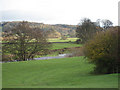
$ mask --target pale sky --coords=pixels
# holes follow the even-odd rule
[[[80,19],[85,18],[89,18],[93,21],[95,21],[98,19],[107,19],[111,20],[114,24],[114,25],[118,25],[118,1],[120,0],[0,0],[0,15],[2,15],[2,21],[19,21],[23,20],[37,22],[41,22],[47,24],[70,24],[77,25],[80,21]]]

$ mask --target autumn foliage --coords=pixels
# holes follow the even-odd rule
[[[96,35],[93,39],[88,41],[84,46],[84,52],[85,56],[89,58],[89,61],[95,64],[96,65],[95,70],[94,68],[95,73],[101,73],[99,74],[108,73],[115,73],[120,72],[119,70],[118,72],[118,67],[120,64],[120,62],[118,58],[118,55],[120,55],[120,51],[119,53],[120,50],[118,50],[119,48],[118,49],[118,44],[120,41],[118,40],[120,37],[119,38],[118,33],[120,33],[120,29],[119,31],[118,27],[112,27],[114,28],[110,28],[105,31],[102,31],[96,34]]]
[[[4,41],[6,43],[2,44],[2,51],[3,61],[13,60],[11,59],[17,60],[24,61],[32,59],[36,56],[34,55],[38,55],[39,52],[41,56],[41,53],[46,52],[47,52],[48,48],[51,45],[48,45],[48,43],[46,39],[46,34],[44,34],[44,32],[40,29],[36,27],[30,27],[28,22],[24,21],[23,21],[9,30],[9,32],[5,32],[7,33],[3,35]],[[8,60],[5,58],[8,57]]]

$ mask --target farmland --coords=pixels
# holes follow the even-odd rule
[[[53,43],[51,49],[61,49],[65,48],[78,47],[83,46],[80,44],[68,43]]]
[[[19,39],[14,39],[12,40],[19,40],[16,42],[20,42],[20,44],[15,43],[13,47],[9,48],[10,49],[5,48],[4,58],[2,58],[5,63],[2,64],[2,75],[3,77],[2,82],[3,88],[117,88],[118,86],[118,73],[114,72],[110,73],[107,72],[103,73],[95,73],[95,69],[97,66],[94,62],[92,63],[88,62],[93,59],[89,57],[82,50],[88,47],[84,47],[86,43],[78,44],[77,45],[75,41],[79,38],[67,38],[70,36],[66,35],[59,34],[61,38],[56,38],[55,37],[57,37],[56,33],[54,34],[54,39],[51,34],[51,38],[47,39],[48,42],[46,42],[46,37],[42,39],[42,37],[38,38],[38,36],[40,36],[40,33],[35,33],[35,35],[32,33],[29,34],[30,43],[23,43],[29,38],[23,33],[24,34],[19,33],[18,35],[21,35],[17,38]],[[101,67],[96,69],[103,71],[107,71],[107,69],[102,66],[104,66],[110,63],[110,58],[104,59],[104,57],[97,60],[101,63],[97,64],[102,64]],[[35,60],[35,58],[43,57],[41,58],[43,58],[47,56],[50,57],[61,55],[62,54],[68,54],[68,56],[60,58],[45,60]],[[95,47],[99,44],[96,44],[96,42],[94,47],[92,44],[90,44],[92,48],[92,50],[98,51],[100,51],[100,54],[89,54],[92,56],[97,56],[101,55],[101,51],[102,50],[98,49],[95,50]],[[39,43],[35,43],[33,42],[39,40],[39,39],[44,40],[45,40],[46,43],[41,43],[41,47]],[[102,60],[108,61],[108,63],[103,63],[101,62],[104,62]],[[29,55],[31,55],[31,58],[26,58]],[[32,34],[36,38],[31,38]],[[113,67],[111,63],[111,67],[114,68],[114,65]],[[58,34],[58,31],[52,30],[56,32],[57,32]],[[9,46],[10,44],[5,44]],[[21,58],[22,55],[24,58]],[[92,52],[94,51],[90,51],[90,53]],[[112,70],[111,68],[108,70]],[[13,51],[18,50],[15,52]],[[33,27],[32,30],[34,30]],[[9,35],[8,38],[10,38]],[[28,49],[25,48],[29,47],[28,48]],[[25,51],[29,50],[28,51],[28,52]],[[18,30],[20,29],[15,29]],[[20,39],[18,38],[21,37]],[[19,46],[14,46],[17,45]],[[41,48],[36,48],[39,47]],[[5,60],[7,57],[6,61]]]
[[[87,62],[89,61],[82,56],[80,57],[76,57],[60,59],[42,60],[38,61],[34,60],[30,61],[26,61],[7,63],[3,63],[3,67],[2,65],[3,71],[3,88],[117,88],[118,86],[118,74],[113,74],[99,75],[95,75],[91,74],[91,71],[93,71],[94,65]]]
[[[68,38],[65,40],[61,40],[61,38],[50,38],[49,37],[48,42],[74,42],[79,38]]]

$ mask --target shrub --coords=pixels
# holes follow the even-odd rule
[[[109,30],[103,31],[102,31],[96,34],[96,35],[93,39],[88,41],[84,46],[84,53],[86,57],[88,57],[90,62],[94,63],[96,66],[94,70],[95,73],[102,73],[100,74],[109,73],[115,73],[120,72],[119,70],[118,72],[118,66],[120,62],[118,58],[118,54],[120,54],[118,51],[120,51],[118,47],[118,30],[120,34],[120,32],[118,28],[119,27],[116,27],[112,28],[107,29]]]
[[[77,44],[81,44],[82,43],[80,39],[77,39],[76,42]]]
[[[2,61],[4,62],[9,61],[13,61],[14,59],[14,55],[10,54],[5,54],[7,55],[2,54]]]
[[[71,57],[80,56],[84,56],[83,51],[83,47],[79,47],[77,48],[71,48],[70,51],[72,53]]]

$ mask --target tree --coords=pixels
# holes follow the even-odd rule
[[[38,28],[33,28],[33,27],[31,28],[28,23],[29,22],[24,21],[22,22],[21,22],[17,25],[15,26],[8,32],[3,36],[5,39],[2,39],[7,43],[3,45],[3,54],[13,54],[15,56],[14,59],[21,60],[23,61],[28,60],[34,57],[37,53],[42,51],[47,50],[48,44],[46,40],[46,38],[43,32],[43,31]]]
[[[54,29],[50,30],[52,31],[48,31],[48,36],[47,34],[48,38],[60,38],[61,37],[61,33],[60,33]]]
[[[66,40],[68,38],[64,35],[61,35],[61,40]]]
[[[80,43],[85,43],[88,39],[92,38],[94,34],[98,31],[97,26],[95,23],[91,22],[91,20],[87,18],[85,18],[82,20],[81,21],[78,25],[76,31],[77,37],[80,39],[77,41],[80,41]]]
[[[96,21],[97,26],[100,27],[100,23],[101,21],[102,20],[98,19]]]
[[[119,72],[120,74],[120,71],[118,67],[119,65],[120,67],[120,58],[119,60],[120,52],[119,43],[120,41],[118,39],[120,38],[119,33],[120,35],[120,29],[117,28],[120,28],[120,27],[113,27],[106,30],[107,31],[102,31],[95,35],[95,37],[87,42],[84,46],[84,55],[88,58],[90,62],[95,64],[94,72],[98,74],[111,73],[117,73]]]
[[[105,19],[101,21],[104,29],[106,29],[113,25],[113,23],[109,20]]]

